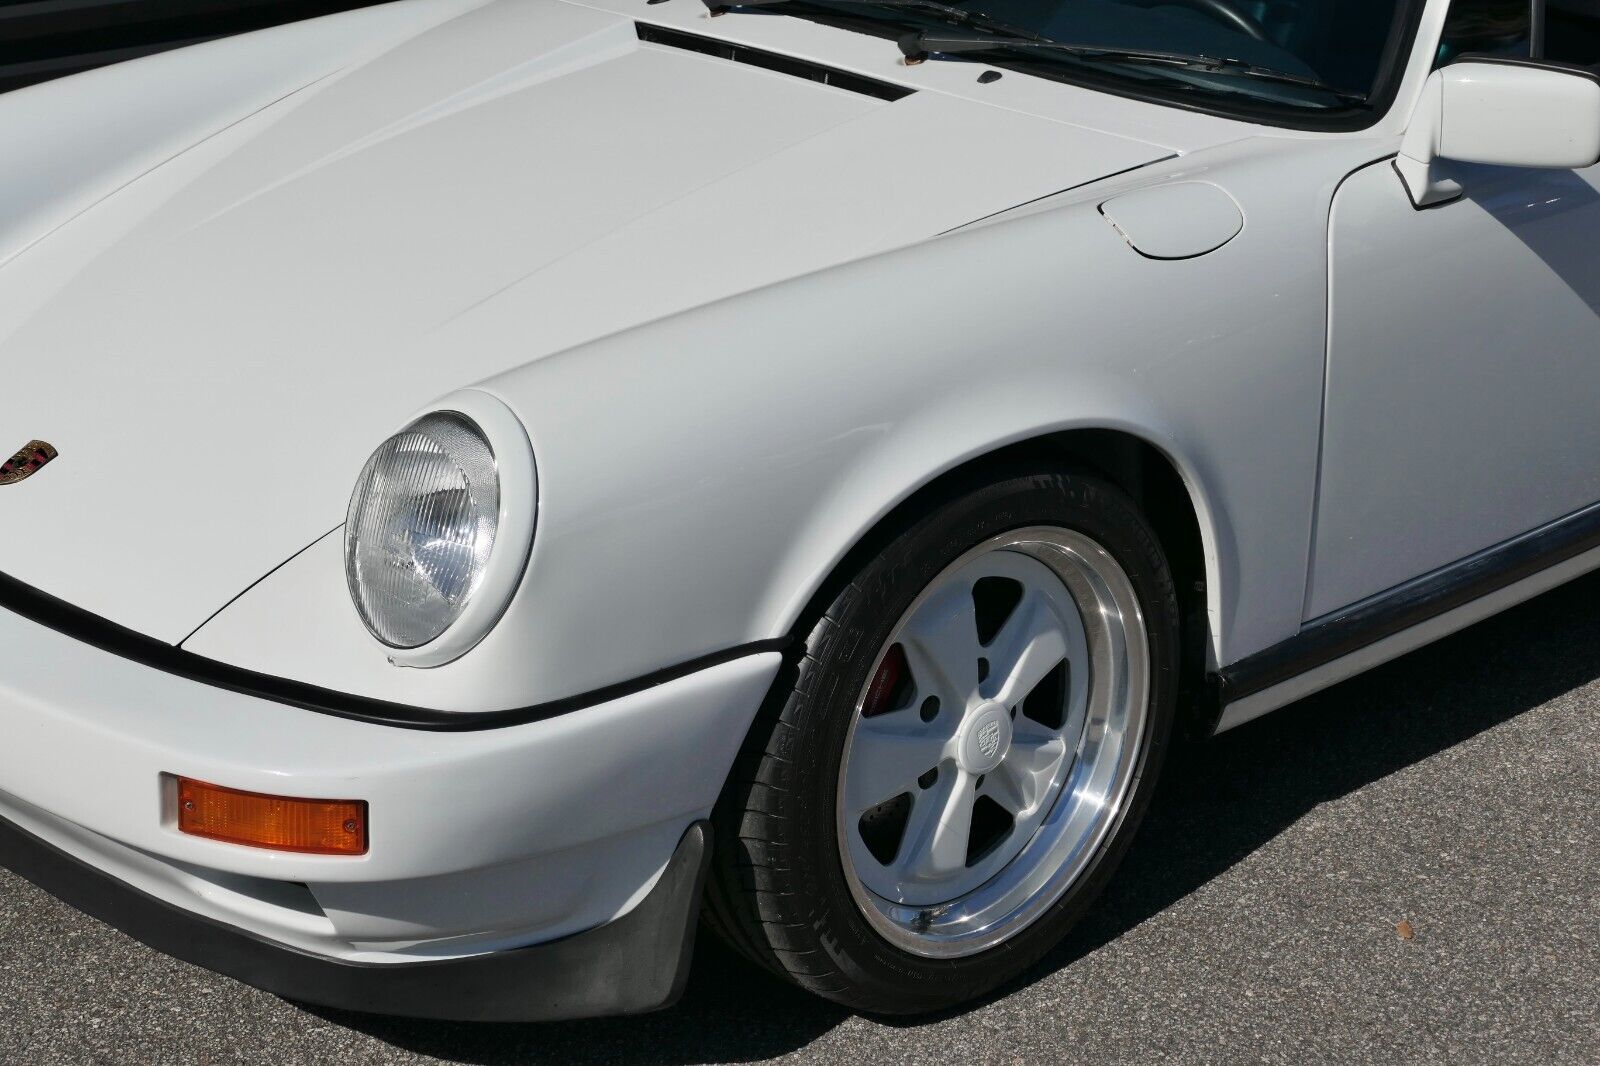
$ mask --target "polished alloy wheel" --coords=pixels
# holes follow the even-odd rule
[[[896,947],[927,957],[960,957],[986,951],[1028,927],[1062,895],[1089,865],[1127,798],[1144,738],[1150,683],[1149,652],[1138,598],[1125,571],[1105,549],[1086,536],[1063,528],[1036,527],[1011,531],[984,542],[949,565],[911,604],[885,642],[856,706],[846,741],[836,797],[839,849],[850,892],[873,928]]]

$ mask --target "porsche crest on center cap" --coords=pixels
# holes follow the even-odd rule
[[[58,456],[57,450],[47,442],[40,440],[32,440],[2,464],[0,464],[0,486],[10,485],[26,479]]]

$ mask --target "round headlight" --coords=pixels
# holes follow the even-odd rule
[[[494,451],[476,423],[456,412],[437,412],[420,418],[380,446],[363,469],[350,503],[345,530],[346,572],[350,592],[362,620],[378,640],[394,649],[414,649],[435,640],[463,614],[482,582],[499,530],[501,507],[500,473]]]

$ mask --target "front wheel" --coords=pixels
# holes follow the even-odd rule
[[[895,1014],[934,1010],[972,998],[1019,974],[1055,944],[1104,886],[1148,803],[1171,726],[1177,682],[1178,614],[1172,581],[1154,533],[1126,495],[1086,474],[1025,473],[952,491],[904,528],[843,587],[809,633],[805,654],[759,720],[716,814],[719,847],[707,905],[712,925],[749,956],[818,993],[860,1010]]]

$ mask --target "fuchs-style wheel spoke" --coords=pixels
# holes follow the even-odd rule
[[[970,836],[975,795],[973,776],[958,768],[943,774],[934,788],[916,797],[901,847],[893,866],[893,873],[903,883],[937,881],[964,869]]]
[[[814,619],[747,738],[737,771],[713,813],[720,846],[712,853],[705,921],[751,958],[854,1010],[877,1014],[917,1014],[969,1001],[1024,973],[1059,940],[1109,882],[1155,787],[1175,708],[1181,622],[1174,584],[1155,535],[1126,493],[1089,473],[1018,468],[1014,474],[941,483],[841,571],[808,613]]]
[[[1020,703],[1055,669],[1067,658],[1069,650],[1063,624],[1045,597],[1037,593],[1026,594],[988,651],[992,678],[1001,679],[994,687],[995,699],[1010,706]]]
[[[925,723],[914,705],[911,709],[862,720],[854,741],[861,760],[858,773],[848,775],[844,795],[846,815],[857,815],[900,794],[919,791],[919,779],[938,766],[945,757],[951,731],[940,722]],[[948,715],[945,720],[953,721],[956,715]]]
[[[982,792],[990,796],[1015,817],[1023,817],[1035,813],[1067,751],[1066,743],[1057,735],[1040,741],[1016,736],[1007,758],[996,769],[986,776]]]
[[[1037,745],[1061,738],[1065,734],[1065,730],[1058,730],[1019,713],[1013,720],[1013,746],[1028,743]]]
[[[913,673],[926,693],[935,695],[959,715],[978,688],[978,661],[984,654],[978,640],[976,612],[969,587],[954,584],[939,590],[907,624],[900,637]]]
[[[926,956],[960,956],[992,947],[1028,924],[1072,883],[1114,817],[1130,783],[1145,711],[1149,667],[1139,602],[1122,567],[1096,542],[1068,530],[1040,528],[1001,535],[957,560],[912,603],[879,650],[876,672],[859,699],[846,743],[837,798],[840,849],[851,891],[873,927],[899,947]],[[882,708],[886,678],[897,670],[901,653],[910,678],[889,711]]]

